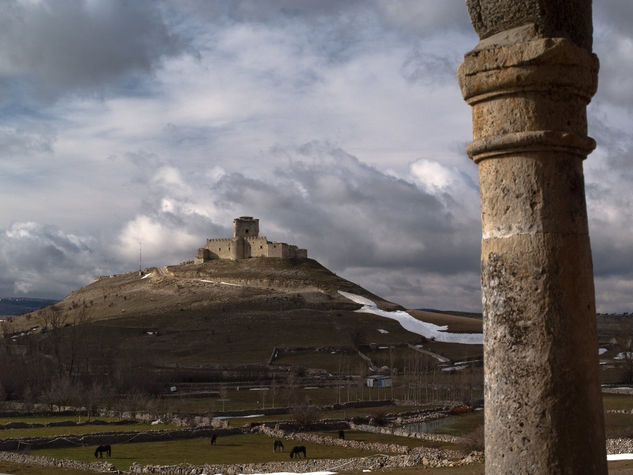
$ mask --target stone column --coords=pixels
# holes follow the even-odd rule
[[[465,101],[472,106],[474,139],[466,151],[479,168],[482,215],[482,298],[484,314],[485,454],[486,474],[606,474],[605,438],[599,375],[592,263],[587,223],[582,162],[596,145],[587,135],[586,107],[597,87],[598,60],[591,50],[591,0],[467,0],[471,20],[482,41],[466,56],[457,73]]]

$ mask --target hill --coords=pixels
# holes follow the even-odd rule
[[[101,277],[52,306],[33,312],[2,328],[12,346],[9,352],[23,356],[36,351],[41,353],[26,371],[39,364],[50,373],[100,375],[118,380],[117,386],[138,384],[142,381],[171,381],[266,380],[273,374],[296,372],[315,375],[362,374],[387,366],[401,372],[409,365],[438,364],[437,352],[452,360],[481,357],[481,346],[436,342],[404,329],[398,321],[371,313],[358,313],[360,305],[338,292],[342,291],[373,301],[380,310],[396,311],[402,308],[333,273],[312,259],[253,258],[240,260],[214,260],[203,263],[149,268],[140,272]],[[426,319],[437,325],[446,325],[451,332],[481,332],[481,320],[430,312],[410,312],[416,318]],[[421,353],[415,345],[425,345]]]

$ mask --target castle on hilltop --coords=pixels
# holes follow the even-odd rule
[[[307,249],[301,249],[296,246],[281,242],[271,242],[264,236],[259,236],[259,219],[248,216],[233,219],[233,238],[207,239],[205,246],[198,249],[197,257],[193,260],[196,265],[214,259],[247,259],[253,257],[303,258],[307,259]]]

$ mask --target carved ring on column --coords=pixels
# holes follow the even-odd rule
[[[496,44],[488,39],[466,55],[458,71],[459,82],[465,101],[473,107],[474,140],[467,148],[468,155],[477,163],[484,159],[523,153],[548,151],[574,155],[583,159],[596,147],[595,141],[586,136],[586,128],[577,124],[566,126],[560,121],[549,121],[546,113],[529,109],[531,97],[546,97],[554,92],[559,97],[566,98],[571,107],[584,108],[597,89],[598,60],[596,55],[564,38],[538,38],[513,44]],[[546,125],[545,130],[526,130],[520,122],[514,130],[512,125],[504,121],[508,113],[506,99],[513,102],[510,110],[517,115],[541,114],[541,126]],[[496,122],[501,125],[478,129],[477,124]]]

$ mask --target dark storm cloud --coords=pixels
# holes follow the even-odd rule
[[[595,31],[594,48],[600,59],[599,89],[595,99],[599,101],[604,100],[615,106],[633,107],[633,82],[631,78],[633,74],[633,3],[629,0],[602,0],[594,2],[595,22]]]
[[[59,93],[105,85],[128,73],[136,71],[150,71],[161,56],[175,53],[181,49],[181,43],[167,30],[157,3],[147,0],[126,1],[122,0],[97,1],[79,0],[57,0],[53,2],[19,2],[4,0],[2,4],[3,13],[0,20],[0,78],[3,82],[3,89],[33,95],[39,98],[55,98]]]
[[[253,21],[277,23],[286,18],[308,20],[319,18],[337,19],[346,21],[355,16],[374,15],[391,28],[419,34],[426,33],[440,29],[470,27],[466,7],[461,0],[426,0],[422,2],[418,0],[344,0],[222,0],[211,2],[201,0],[193,1],[189,0],[185,3],[191,8],[212,18],[228,17],[236,21]]]
[[[422,190],[409,182],[386,175],[360,161],[346,152],[323,143],[312,142],[292,151],[286,151],[290,157],[286,165],[277,169],[275,181],[271,182],[245,177],[239,174],[230,174],[220,180],[215,190],[221,203],[238,203],[262,219],[263,229],[268,222],[284,232],[276,239],[286,239],[309,248],[312,255],[338,270],[360,265],[369,267],[398,268],[415,266],[431,272],[436,271],[452,274],[478,267],[479,236],[476,218],[465,222],[454,215],[464,212],[456,205],[452,210],[445,201]]]
[[[629,36],[633,35],[633,31],[630,30],[633,23],[633,3],[629,0],[599,0],[594,2],[595,21],[598,23],[603,23],[608,25],[620,33]]]
[[[23,295],[35,291],[44,297],[58,297],[67,293],[79,284],[84,285],[90,281],[93,274],[105,270],[105,259],[95,251],[97,245],[94,239],[65,233],[55,226],[30,222],[14,223],[9,229],[0,233],[0,266],[3,270],[0,282],[0,295]]]

